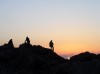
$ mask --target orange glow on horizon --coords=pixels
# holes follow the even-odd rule
[[[66,55],[71,56],[84,52],[86,52],[87,51],[92,53],[99,54],[100,52],[100,48],[99,50],[100,46],[98,45],[87,45],[83,44],[85,45],[77,44],[76,45],[74,44],[72,45],[66,45],[58,46],[56,51],[56,48],[55,50],[56,52],[61,55],[65,55],[68,56]]]
[[[56,49],[54,51],[58,54],[60,55],[65,55],[70,57],[71,56],[75,55],[83,52],[86,52],[87,51],[91,52],[91,53],[99,54],[100,53],[100,47],[99,44],[92,43],[92,44],[86,43],[85,45],[84,43],[73,43],[71,44],[72,43],[68,44],[67,42],[66,44],[60,43],[59,42],[54,42],[54,48]],[[38,41],[36,42],[31,39],[31,43],[32,45],[40,45],[44,47],[49,48],[49,45],[48,44],[49,44],[49,42],[47,42],[46,40],[45,41],[44,40]],[[24,39],[19,39],[19,42],[18,41],[15,41],[15,39],[13,41],[14,42],[14,45],[15,47],[18,47],[20,44],[24,43]],[[44,41],[43,43],[41,41]],[[2,43],[4,43],[2,42]],[[6,42],[6,43],[8,43]],[[6,40],[7,41],[7,40]],[[2,44],[3,45],[3,44]]]

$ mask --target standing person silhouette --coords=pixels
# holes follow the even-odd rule
[[[27,36],[25,42],[26,43],[30,44],[30,40]]]
[[[52,39],[49,43],[50,48],[54,51],[54,45],[53,47],[54,43],[53,44]]]

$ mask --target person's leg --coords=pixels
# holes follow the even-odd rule
[[[54,51],[54,47],[52,47],[53,52]]]

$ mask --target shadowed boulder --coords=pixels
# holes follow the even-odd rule
[[[96,54],[88,52],[83,52],[85,53],[81,53],[77,55],[71,57],[70,60],[71,61],[84,61],[82,62],[86,61],[90,61],[94,59],[96,59]]]
[[[22,44],[18,47],[20,48],[9,48],[11,47],[4,48],[7,46],[1,46],[0,49],[1,50],[0,53],[0,67],[1,69],[0,74],[48,74],[46,73],[51,74],[53,73],[54,66],[55,67],[59,65],[67,62],[66,60],[58,55],[50,49],[45,48],[39,45],[36,46],[36,45],[33,46],[26,43],[24,44]],[[4,49],[6,50],[3,50]]]
[[[36,45],[32,46],[31,44],[23,43],[25,44],[21,44],[18,48],[13,48],[6,46],[0,46],[0,74],[100,74],[100,54],[97,55],[93,53],[87,52],[81,53],[70,58],[70,60],[65,59],[58,55],[53,51],[51,49],[45,48],[39,45]]]

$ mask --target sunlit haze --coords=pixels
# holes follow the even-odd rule
[[[11,39],[13,39],[14,46],[17,47],[24,42],[27,35],[30,38],[32,46],[33,45],[40,45],[44,47],[49,48],[49,44],[48,46],[50,40],[53,40],[54,44],[55,52],[60,55],[64,57],[69,56],[69,57],[79,53],[87,51],[95,53],[100,53],[100,0],[0,0],[0,45],[4,45],[3,44],[8,42]]]

